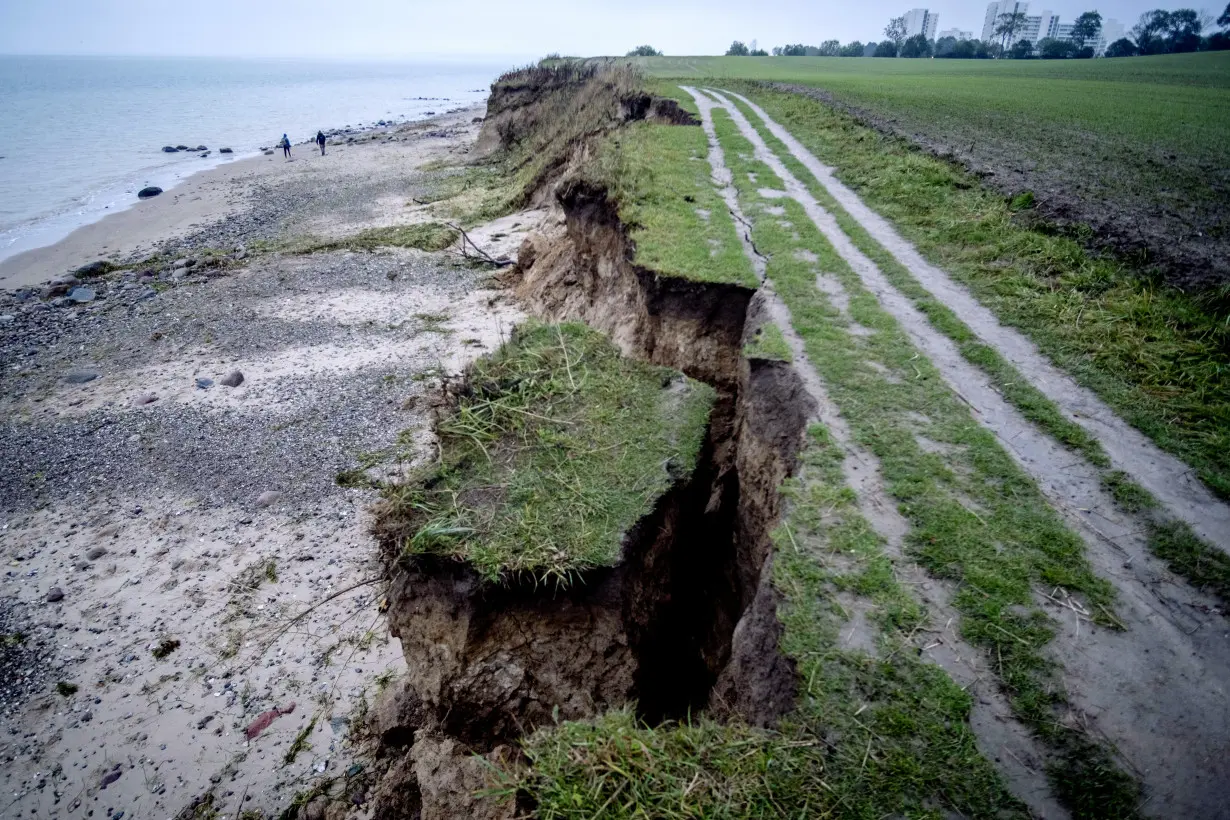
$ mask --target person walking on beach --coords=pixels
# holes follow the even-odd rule
[[[284,157],[288,159],[291,158],[291,144],[286,134],[284,132],[281,143],[284,153]]]
[[[318,135],[317,133],[315,142],[319,145],[321,154],[323,157],[325,154],[325,150],[326,140],[325,136],[322,131],[318,131]]]

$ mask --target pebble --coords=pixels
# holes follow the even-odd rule
[[[65,596],[62,590],[58,587],[53,587],[48,592],[46,596],[46,601],[50,603],[55,603],[63,600]]]
[[[100,376],[96,371],[84,370],[69,371],[64,377],[64,381],[71,384],[84,384],[96,379]]]
[[[97,296],[96,291],[88,287],[76,287],[68,293],[68,298],[73,301],[79,303],[87,303],[95,300]]]
[[[228,374],[228,375],[221,379],[220,383],[225,386],[232,387],[236,387],[240,385],[244,382],[244,376],[240,371],[236,370]]]
[[[108,551],[103,546],[95,546],[86,553],[86,558],[91,561],[96,560],[106,555]]]
[[[262,493],[256,500],[256,505],[259,507],[267,507],[278,501],[283,495],[280,491],[269,490]]]
[[[200,389],[207,389],[213,385],[213,380],[208,378],[197,378],[195,381],[196,387]]]
[[[144,393],[137,396],[132,402],[134,406],[145,406],[153,403],[159,400],[159,397],[153,393]]]

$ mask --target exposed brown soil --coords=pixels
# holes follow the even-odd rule
[[[1056,160],[1041,164],[1023,158],[1018,148],[1003,141],[973,139],[965,132],[950,133],[940,126],[928,129],[842,101],[829,92],[816,87],[785,83],[763,83],[765,87],[812,97],[848,115],[861,124],[889,136],[901,138],[939,158],[955,163],[981,178],[983,184],[1009,197],[1026,192],[1033,192],[1035,206],[1020,215],[1045,229],[1072,233],[1093,250],[1109,252],[1146,270],[1156,269],[1167,283],[1189,293],[1215,288],[1230,282],[1230,232],[1226,217],[1230,191],[1225,186],[1223,169],[1211,169],[1203,177],[1214,190],[1214,198],[1207,203],[1183,202],[1181,207],[1137,197],[1112,195],[1095,187],[1078,188],[1079,181],[1089,175],[1060,161],[1063,149],[1056,145]]]

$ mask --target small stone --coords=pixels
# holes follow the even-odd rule
[[[191,259],[186,258],[180,258],[175,261],[172,268],[177,269],[186,268],[190,266]]]
[[[228,147],[223,148],[219,149],[219,153],[224,154],[229,154],[234,153],[232,149]]]
[[[84,384],[96,379],[100,376],[96,371],[84,370],[71,371],[64,376],[64,381],[71,384]]]
[[[159,195],[164,191],[160,187],[154,186],[149,186],[138,191],[138,199],[148,199]]]
[[[86,558],[91,561],[99,559],[107,554],[107,550],[101,546],[95,546],[86,553]]]
[[[196,378],[195,383],[196,387],[200,389],[207,389],[213,385],[213,380],[208,378]]]
[[[90,722],[93,718],[92,711],[86,711],[80,718],[82,722]]]
[[[244,382],[244,376],[240,371],[236,370],[228,374],[228,375],[221,379],[220,383],[225,386],[232,387],[236,387],[240,385]]]
[[[55,603],[63,600],[64,594],[62,590],[58,587],[53,587],[48,592],[46,596],[46,601],[50,603]]]
[[[97,295],[95,291],[88,287],[76,287],[66,295],[71,300],[78,303],[84,303],[94,301]]]
[[[11,314],[2,314],[0,317],[0,324],[7,324],[13,322],[16,318]]]
[[[270,490],[264,492],[257,498],[256,503],[257,506],[262,508],[267,507],[278,501],[282,496],[282,492]]]
[[[159,398],[156,394],[150,393],[143,393],[133,399],[133,405],[139,407],[151,404],[159,400]]]

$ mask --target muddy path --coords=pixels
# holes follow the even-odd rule
[[[399,474],[431,449],[426,396],[440,380],[501,343],[521,316],[504,291],[488,290],[490,273],[448,253],[385,249],[296,255],[256,254],[221,272],[189,267],[147,295],[121,274],[98,286],[98,301],[78,307],[22,311],[5,327],[0,428],[0,545],[7,564],[2,591],[6,652],[21,671],[2,688],[3,816],[167,818],[207,792],[224,815],[258,809],[273,817],[309,782],[358,767],[350,738],[368,703],[405,665],[378,608],[381,586],[366,509],[377,496],[366,479]],[[471,232],[475,240],[500,253],[515,248],[540,215],[531,212]],[[342,186],[351,229],[388,223],[387,203],[353,206],[365,182]],[[404,175],[428,156],[421,152],[403,158]]]
[[[1217,601],[1192,589],[1150,553],[1136,520],[1118,510],[1100,483],[1100,473],[1022,417],[956,349],[843,233],[833,216],[823,208],[722,91],[708,91],[713,100],[693,91],[712,135],[712,110],[723,107],[756,154],[784,183],[785,190],[760,189],[762,199],[793,199],[953,390],[970,407],[974,419],[997,437],[1007,453],[1034,479],[1050,503],[1083,539],[1091,566],[1117,588],[1125,630],[1096,629],[1081,614],[1039,594],[1039,601],[1058,625],[1058,635],[1047,650],[1059,667],[1077,721],[1115,748],[1149,793],[1146,812],[1160,816],[1213,816],[1225,798],[1228,711],[1225,684],[1230,658],[1224,640],[1226,625]],[[838,189],[839,201],[927,286],[1027,373],[1033,382],[1067,408],[1086,407],[1087,397],[1018,338],[1010,336],[967,295],[948,299],[957,289],[941,272],[929,266],[847,189]],[[1224,547],[1226,510],[1192,479],[1181,481],[1182,465],[1170,463],[1147,442],[1137,451],[1128,446],[1141,436],[1133,431],[1107,446],[1117,465],[1155,487],[1159,470],[1171,469],[1164,503]],[[848,481],[871,506],[866,515],[896,549],[896,559],[906,576],[920,577],[900,552],[902,527],[867,454],[859,452],[857,462],[871,468]],[[980,679],[981,654],[955,640],[931,657],[963,683]],[[1050,817],[1048,791],[1028,785],[1037,767],[1008,765],[1004,774],[1036,810]],[[832,175],[758,108],[753,111],[827,188]],[[837,278],[820,273],[815,285],[839,311],[851,298]],[[979,719],[977,708],[971,722],[984,745],[1004,742],[984,734],[992,723],[1002,735],[1011,722]],[[926,602],[933,615],[948,612],[944,585],[930,582]],[[1086,428],[1113,439],[1110,430],[1127,425],[1094,412],[1101,421]],[[851,445],[838,416],[825,421],[848,449]],[[808,370],[800,344],[787,333],[802,373]],[[790,327],[789,315],[778,306],[779,326]],[[953,659],[972,661],[963,675]],[[980,705],[995,714],[994,696]],[[1027,745],[1030,739],[1021,731],[1016,738]],[[823,387],[818,374],[806,380]]]

